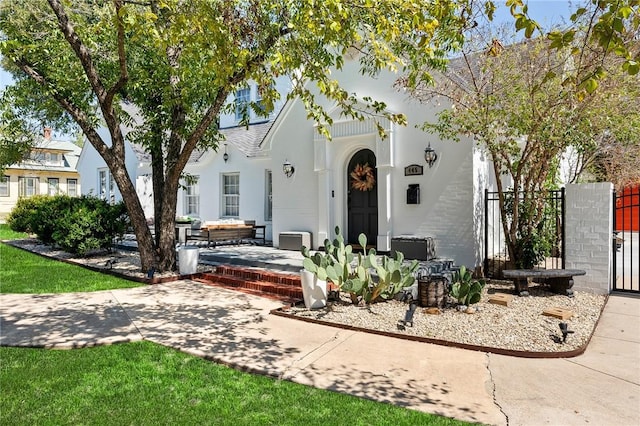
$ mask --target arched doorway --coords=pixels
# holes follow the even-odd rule
[[[348,243],[358,244],[358,237],[361,232],[367,236],[368,245],[376,246],[378,230],[377,174],[375,153],[368,149],[363,149],[354,154],[349,162],[347,172],[347,195],[348,217],[348,233],[347,237]]]

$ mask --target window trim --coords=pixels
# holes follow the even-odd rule
[[[249,105],[251,101],[251,86],[247,86],[240,89],[236,90],[235,95],[235,121],[241,121],[244,117],[244,113],[250,116]]]
[[[183,214],[189,216],[193,216],[200,217],[200,199],[199,176],[192,176],[193,180],[189,183],[185,181],[184,183],[183,198]],[[195,206],[195,211],[190,211],[189,208],[191,205]],[[195,190],[195,194],[190,194],[190,188]]]
[[[78,179],[74,178],[67,178],[67,195],[74,197],[78,197],[78,189],[77,191],[78,185]],[[73,195],[70,190],[72,181],[73,183]]]
[[[20,176],[18,179],[18,196],[27,198],[34,196],[39,195],[39,191],[40,181],[39,177],[27,176]],[[34,184],[33,185],[33,190],[34,188],[33,194],[27,194],[27,181],[33,180]],[[24,186],[24,191],[23,189]]]
[[[51,196],[59,195],[60,191],[60,179],[58,178],[47,178],[47,194]],[[56,181],[55,189],[56,190],[52,192],[52,182]]]
[[[221,210],[221,217],[232,218],[240,218],[240,172],[235,172],[233,173],[223,173],[221,176],[221,192],[220,190],[221,198],[220,204]],[[238,182],[232,185],[237,188],[237,193],[226,193],[227,188],[226,179],[228,177],[236,177]],[[230,206],[226,200],[233,199],[237,200],[237,204]],[[229,207],[237,208],[237,214],[229,214]]]

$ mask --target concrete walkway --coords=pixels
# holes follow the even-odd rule
[[[179,282],[113,291],[51,295],[0,294],[0,345],[75,348],[145,339],[239,368],[305,384],[473,422],[500,425],[640,424],[640,298],[611,295],[595,334],[585,354],[571,359],[534,360],[508,357],[397,339],[313,324],[270,315],[268,311],[279,306],[278,302],[229,290],[205,286],[193,281]]]

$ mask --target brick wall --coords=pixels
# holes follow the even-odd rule
[[[584,276],[579,276],[574,279],[574,289],[602,294],[608,294],[612,287],[611,279],[613,210],[613,185],[609,183],[591,183],[589,184],[575,184],[567,185],[565,194],[566,198],[565,230],[566,242],[566,269],[583,269],[588,273]]]

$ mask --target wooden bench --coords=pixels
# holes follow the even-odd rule
[[[255,221],[243,221],[243,223],[233,223],[205,224],[198,230],[191,229],[187,236],[186,240],[206,240],[208,248],[212,243],[221,242],[229,242],[233,244],[240,244],[244,242],[258,238],[262,240],[263,246],[266,242],[266,225],[255,225]],[[261,235],[257,235],[257,231],[261,231]]]
[[[566,295],[570,297],[573,296],[573,276],[585,275],[587,271],[576,269],[519,269],[517,270],[503,270],[502,273],[504,278],[513,280],[515,288],[515,292],[521,296],[529,296],[528,287],[531,280],[542,280],[549,285],[552,290],[557,293]]]

